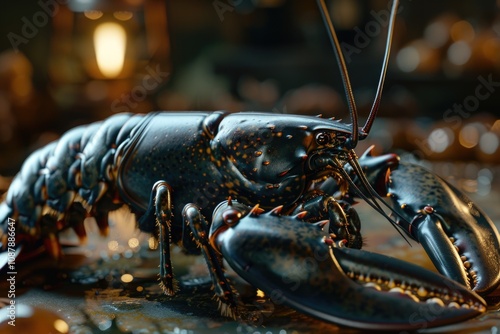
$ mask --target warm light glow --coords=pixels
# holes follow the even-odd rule
[[[94,33],[94,44],[97,62],[99,69],[104,76],[108,78],[115,78],[120,74],[123,68],[126,48],[126,33],[123,27],[116,23],[109,22],[98,25]]]
[[[108,249],[111,251],[117,251],[119,246],[118,242],[115,240],[113,240],[108,242]]]
[[[125,283],[129,283],[133,281],[133,276],[130,274],[123,274],[121,277],[121,281]]]
[[[480,134],[480,129],[483,128],[476,123],[471,124],[466,125],[460,130],[459,135],[459,141],[462,146],[466,148],[472,148],[476,146],[479,142]]]
[[[496,37],[494,37],[487,40],[481,45],[481,49],[484,56],[489,60],[495,63],[498,59],[498,54],[500,54],[500,38]]]
[[[85,11],[84,14],[87,18],[92,20],[96,20],[102,17],[103,16],[103,12],[99,11]]]
[[[150,249],[154,250],[158,248],[158,242],[154,237],[150,237],[148,240],[148,244]]]
[[[451,36],[454,41],[463,41],[470,42],[474,39],[475,35],[475,32],[473,26],[467,21],[463,20],[457,22],[452,25],[451,30]]]
[[[54,327],[58,332],[59,333],[67,333],[69,332],[69,328],[68,324],[64,321],[60,319],[56,319],[54,323]]]
[[[126,21],[131,19],[133,17],[133,13],[132,12],[124,11],[119,11],[121,12],[117,12],[113,13],[113,16],[117,19],[122,21]]]
[[[499,132],[500,130],[500,119],[499,119],[497,120],[496,120],[491,128],[491,131]]]
[[[139,246],[139,240],[136,238],[132,238],[128,240],[128,244],[130,248],[135,248]]]

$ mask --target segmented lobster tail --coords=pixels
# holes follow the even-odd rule
[[[0,205],[0,241],[3,249],[7,245],[7,222],[15,221],[16,246],[26,240],[30,248],[44,246],[46,251],[55,257],[60,256],[60,247],[57,237],[59,231],[71,226],[82,241],[86,237],[83,221],[88,216],[94,216],[102,233],[107,233],[107,213],[121,206],[115,195],[116,191],[115,180],[117,165],[116,153],[120,144],[128,140],[134,126],[144,118],[127,114],[120,114],[111,117],[104,121],[74,128],[66,133],[58,140],[32,153],[13,180],[4,200]]]

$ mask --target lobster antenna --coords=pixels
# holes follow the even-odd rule
[[[325,24],[328,29],[330,41],[331,41],[336,58],[339,65],[340,71],[344,86],[350,114],[352,126],[352,130],[351,139],[346,143],[347,149],[353,149],[356,147],[358,140],[358,119],[357,110],[348,73],[348,72],[338,39],[324,0],[317,0],[317,2]]]
[[[339,66],[345,89],[352,123],[352,134],[351,141],[347,144],[349,149],[354,149],[357,145],[357,141],[365,139],[370,131],[379,109],[390,53],[394,28],[394,24],[399,1],[394,0],[392,5],[385,51],[384,58],[377,90],[374,101],[367,120],[358,136],[358,119],[357,110],[347,69],[337,36],[326,6],[324,0],[318,0],[318,4],[324,21],[330,33],[329,35]]]
[[[388,65],[389,58],[393,35],[394,28],[394,24],[396,16],[399,0],[394,0],[392,5],[387,37],[384,58],[377,90],[373,104],[366,122],[361,131],[361,135],[360,140],[365,139],[370,131],[378,112],[382,95],[383,88]]]
[[[360,198],[361,198],[374,209],[389,221],[391,224],[407,243],[411,246],[411,244],[398,227],[400,227],[391,217],[387,215],[375,198],[374,193],[378,198],[378,199],[384,203],[394,214],[402,219],[405,219],[386,204],[378,195],[375,191],[370,191],[369,189],[373,189],[365,179],[362,182],[362,186],[367,190],[368,190],[368,194],[365,194],[354,182],[349,175],[342,166],[342,165],[337,158],[333,158],[336,167],[338,167],[337,171],[339,172],[354,190]],[[360,173],[359,165],[356,159],[351,159],[352,162],[358,165],[351,165],[354,169],[355,172],[361,180],[363,180],[364,176],[363,172]]]

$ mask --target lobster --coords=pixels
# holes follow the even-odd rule
[[[0,208],[0,241],[4,249],[10,244],[9,233],[13,221],[15,228],[15,251],[29,254],[43,249],[57,259],[63,254],[57,236],[62,229],[72,228],[82,240],[87,236],[82,223],[87,216],[94,216],[102,234],[107,234],[109,212],[127,204],[136,216],[139,230],[156,235],[160,253],[159,283],[166,294],[173,295],[177,289],[171,263],[170,244],[178,244],[188,254],[203,254],[211,271],[215,293],[222,314],[236,318],[240,312],[238,297],[224,273],[223,258],[246,280],[266,293],[275,292],[279,279],[277,271],[294,269],[314,251],[323,258],[313,272],[303,273],[298,289],[281,289],[283,301],[299,311],[329,321],[355,327],[388,329],[438,326],[471,318],[486,311],[483,297],[450,279],[392,258],[362,251],[361,224],[353,206],[355,198],[361,198],[392,223],[400,233],[425,241],[432,258],[441,258],[437,253],[451,251],[442,234],[425,233],[423,238],[415,230],[433,231],[428,224],[411,221],[406,213],[386,203],[374,187],[388,172],[403,180],[405,175],[396,174],[400,160],[393,154],[372,173],[367,172],[355,152],[358,141],[367,138],[378,111],[384,82],[398,1],[392,7],[385,55],[375,100],[365,125],[358,128],[358,117],[346,67],[335,32],[323,0],[318,0],[320,11],[326,24],[346,89],[351,124],[318,117],[251,112],[228,114],[224,112],[117,114],[104,121],[78,127],[66,132],[59,140],[36,151],[26,160],[10,186]],[[479,249],[485,234],[490,234],[489,243],[498,246],[498,233],[492,224],[483,224],[474,216],[455,227],[460,235]],[[486,277],[499,266],[483,258],[486,253],[470,249],[466,256],[487,263],[474,269],[477,277]],[[433,318],[420,321],[414,318],[437,304],[440,309]],[[396,302],[405,312],[395,312],[379,305]],[[419,193],[399,188],[402,197],[418,199]],[[376,286],[359,284],[372,274],[378,277]],[[479,292],[492,291],[499,283],[493,278]],[[456,196],[440,183],[444,196]],[[448,268],[448,263],[437,261],[438,269]],[[263,210],[270,210],[270,214],[254,219]],[[405,286],[413,289],[413,293],[404,293]],[[382,207],[390,210],[392,218]]]

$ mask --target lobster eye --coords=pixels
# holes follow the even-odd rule
[[[316,135],[316,143],[319,145],[324,145],[328,144],[329,140],[329,138],[328,134],[324,132],[321,132]]]
[[[236,225],[239,221],[241,217],[241,212],[238,211],[233,209],[229,209],[225,211],[224,211],[222,215],[222,217],[224,221],[224,223],[228,225],[228,226],[232,226]]]

